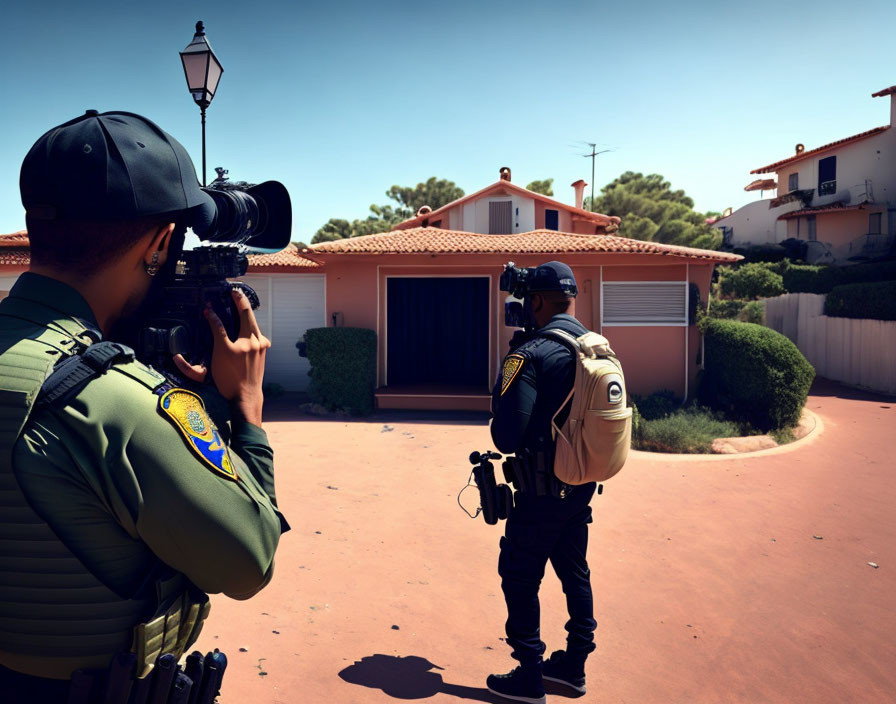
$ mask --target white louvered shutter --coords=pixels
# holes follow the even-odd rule
[[[618,325],[670,326],[687,325],[688,320],[687,301],[688,291],[686,282],[604,282],[602,288],[602,323],[607,326]]]

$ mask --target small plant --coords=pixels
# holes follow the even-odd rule
[[[637,395],[633,395],[633,400],[638,410],[639,416],[645,420],[654,420],[668,416],[680,408],[681,402],[672,391],[664,389],[653,393],[645,397]]]
[[[703,407],[693,406],[654,420],[641,420],[637,434],[633,432],[633,447],[640,450],[673,453],[711,453],[713,440],[720,437],[732,437],[740,435],[742,430],[738,423],[724,420],[717,414]]]

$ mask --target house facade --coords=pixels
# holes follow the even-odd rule
[[[310,367],[307,360],[299,357],[295,345],[307,329],[325,326],[325,278],[322,265],[301,256],[293,244],[275,254],[250,256],[249,272],[241,278],[257,292],[261,304],[256,314],[260,329],[273,343],[266,356],[265,384],[276,384],[287,391],[305,391],[309,383],[308,371]],[[28,269],[30,260],[28,234],[24,231],[0,237],[0,299],[5,297],[20,274]]]
[[[614,235],[620,220],[581,209],[584,181],[575,183],[576,205],[568,205],[512,184],[509,171],[502,168],[500,181],[434,211],[425,208],[390,232],[317,244],[302,253],[326,266],[326,324],[373,329],[377,334],[377,406],[383,408],[489,410],[491,389],[514,330],[504,325],[504,308],[508,294],[499,290],[499,278],[507,261],[526,268],[551,260],[562,260],[573,268],[579,288],[575,314],[586,326],[606,336],[624,364],[628,389],[641,395],[668,388],[683,398],[693,393],[702,359],[701,338],[693,320],[697,301],[707,302],[713,265],[740,259],[737,255],[632,240]]]
[[[776,184],[775,197],[753,201],[712,225],[721,230],[726,244],[737,247],[776,243],[792,238],[804,241],[807,247],[807,260],[813,263],[851,263],[885,256],[892,252],[896,227],[896,128],[896,86],[874,93],[872,97],[890,97],[890,120],[888,124],[809,150],[797,143],[794,155],[753,170],[752,174],[774,176],[764,181],[765,185]]]

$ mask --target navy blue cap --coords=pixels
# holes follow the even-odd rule
[[[561,262],[551,261],[532,269],[528,283],[528,287],[531,292],[544,291],[561,291],[573,297],[577,295],[577,287],[573,273],[570,267]]]
[[[86,114],[49,130],[34,145],[24,159],[20,174],[21,199],[29,217],[44,220],[129,220],[158,215],[172,215],[196,208],[190,220],[211,221],[215,212],[214,200],[201,190],[192,162],[184,147],[150,120],[132,113],[88,110]]]

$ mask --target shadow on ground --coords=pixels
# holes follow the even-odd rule
[[[494,703],[500,702],[486,689],[452,684],[444,682],[442,675],[434,671],[444,669],[417,655],[404,657],[376,654],[363,658],[339,672],[339,677],[348,683],[375,689],[379,689],[389,696],[398,699],[412,700],[429,698],[441,693],[467,700]]]
[[[300,407],[310,402],[306,394],[288,393],[281,396],[266,399],[264,406],[264,421],[304,421],[383,424],[392,423],[421,423],[455,425],[488,425],[491,413],[474,411],[404,410],[387,410],[377,411],[370,416],[354,417],[334,414],[330,415],[312,415],[302,411]]]
[[[811,395],[826,397],[833,397],[851,400],[855,400],[885,403],[896,403],[896,396],[884,394],[845,385],[839,382],[820,377],[816,377],[812,385],[810,392]]]

